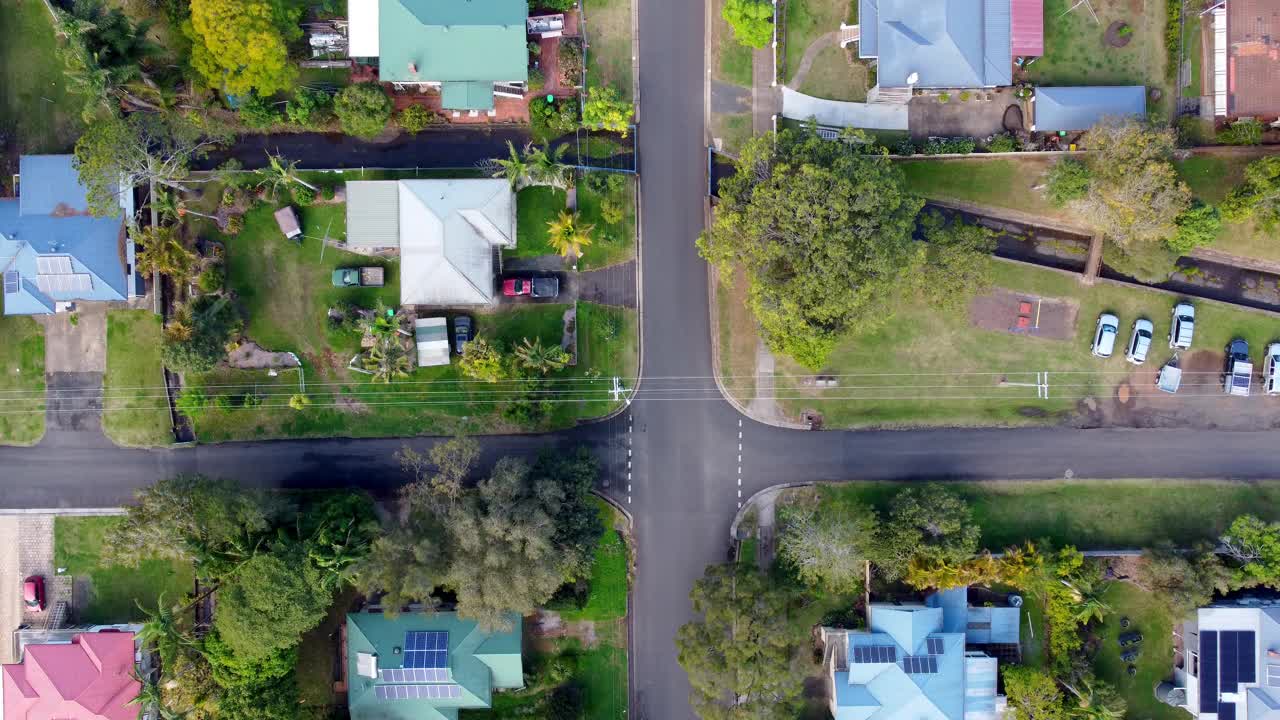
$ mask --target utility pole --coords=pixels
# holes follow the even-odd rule
[[[615,402],[622,399],[625,389],[622,384],[620,377],[614,376],[612,380],[612,388],[610,391],[612,398]],[[626,401],[629,406],[630,402],[629,397]]]

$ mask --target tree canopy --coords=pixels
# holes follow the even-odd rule
[[[634,114],[634,106],[622,99],[615,87],[591,87],[588,91],[588,96],[582,110],[582,124],[587,127],[617,132],[625,138]]]
[[[337,96],[334,102],[334,111],[344,133],[363,138],[375,137],[385,129],[392,115],[393,105],[391,100],[377,83],[358,83],[344,88]]]
[[[275,652],[296,646],[302,634],[314,627],[324,618],[333,595],[322,581],[319,569],[309,562],[300,546],[286,545],[276,552],[256,554],[218,591],[215,624],[222,639],[236,656],[250,661],[266,657]]]
[[[1062,701],[1062,695],[1053,677],[1046,672],[1029,666],[1011,665],[1002,665],[1001,669],[1008,706],[1014,720],[1066,720],[1068,716]]]
[[[941,485],[931,484],[919,488],[913,487],[898,492],[890,502],[887,518],[880,524],[875,558],[877,570],[888,579],[895,580],[905,576],[912,559],[919,558],[926,562],[959,564],[974,556],[978,549],[981,529],[973,520],[969,507],[959,496]]]
[[[1268,232],[1274,232],[1280,225],[1280,157],[1268,156],[1251,162],[1245,169],[1245,179],[1243,184],[1232,191],[1223,204],[1223,213],[1230,222],[1244,222],[1251,218],[1256,218],[1260,226]]]
[[[1280,523],[1264,521],[1253,515],[1244,515],[1235,519],[1220,539],[1227,555],[1240,564],[1239,574],[1244,582],[1280,587]]]
[[[800,580],[810,586],[833,592],[848,592],[862,585],[867,560],[874,552],[876,516],[870,509],[861,506],[843,507],[841,513],[822,513],[806,510],[787,516],[778,537],[778,556],[794,569]]]
[[[900,169],[877,154],[866,136],[856,131],[846,131],[847,142],[828,142],[808,128],[803,131],[786,130],[749,141],[741,152],[736,173],[720,183],[721,202],[712,227],[697,240],[702,255],[719,269],[723,281],[730,282],[737,267],[745,269],[748,285],[748,304],[761,325],[763,337],[773,351],[788,354],[807,367],[821,368],[841,334],[878,327],[907,287],[918,287],[917,278],[924,268],[925,250],[912,240],[916,217],[924,202],[906,192]]]
[[[722,17],[733,28],[735,39],[742,45],[753,48],[764,48],[773,41],[773,4],[763,0],[726,0],[722,10]]]
[[[190,17],[183,27],[184,33],[192,42],[191,64],[211,87],[236,95],[244,94],[254,91],[263,96],[291,88],[297,75],[296,66],[288,60],[288,43],[301,37],[301,6],[291,0],[190,0]]]

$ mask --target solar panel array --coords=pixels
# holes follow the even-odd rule
[[[853,663],[889,663],[896,662],[896,648],[893,646],[876,645],[878,646],[855,646],[853,649]]]
[[[938,673],[937,656],[908,656],[903,658],[903,670],[909,674],[934,674]]]
[[[3,293],[8,294],[18,293],[20,285],[20,277],[17,271],[10,270],[5,272],[3,278]]]
[[[448,668],[448,631],[411,631],[406,634],[404,649],[404,668]]]
[[[419,682],[423,683],[446,682],[450,680],[450,673],[448,668],[402,668],[400,669],[383,669],[378,672],[379,679],[385,682],[402,683],[410,683]]]
[[[43,293],[87,292],[92,290],[92,277],[88,274],[77,273],[73,274],[37,274],[37,285]]]
[[[939,655],[944,654],[944,642],[942,638],[935,638],[931,637],[927,639],[927,650],[929,655]]]
[[[70,274],[74,272],[70,257],[61,255],[51,256],[39,255],[37,258],[37,270],[38,274]]]
[[[456,699],[461,697],[461,686],[454,684],[416,684],[412,685],[379,685],[374,688],[376,698],[382,700],[435,699]]]
[[[1255,633],[1251,631],[1201,631],[1200,636],[1200,713],[1217,713],[1221,720],[1234,720],[1235,706],[1230,703],[1220,703],[1220,694],[1238,692],[1240,684],[1256,683],[1256,656]],[[1271,682],[1271,671],[1269,667],[1267,680]]]

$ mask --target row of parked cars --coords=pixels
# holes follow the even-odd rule
[[[1229,343],[1225,352],[1225,366],[1221,379],[1224,394],[1246,397],[1250,394],[1253,371],[1248,342],[1237,337]],[[1195,309],[1190,303],[1180,302],[1173,308],[1168,342],[1169,348],[1176,351],[1190,349],[1195,331]],[[1139,318],[1134,322],[1125,351],[1125,360],[1137,366],[1145,363],[1151,351],[1154,335],[1154,325],[1147,318]],[[1120,320],[1115,314],[1103,312],[1098,319],[1091,349],[1093,356],[1108,358],[1114,353],[1119,336]],[[1280,395],[1280,343],[1270,343],[1265,351],[1262,376],[1264,392],[1268,395]],[[1174,359],[1163,368],[1156,386],[1167,392],[1176,392],[1181,376]]]

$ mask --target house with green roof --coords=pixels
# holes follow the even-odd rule
[[[528,53],[526,41],[527,0],[349,0],[349,54],[359,62],[377,63],[380,81],[403,86],[426,86],[439,88],[445,110],[494,111],[494,94],[522,97],[528,78]]]
[[[392,619],[380,611],[347,614],[346,630],[348,705],[351,720],[457,720],[460,710],[491,708],[493,691],[524,687],[521,649],[522,617],[511,615],[509,632],[485,632],[473,621],[463,619],[453,612],[405,612]]]

